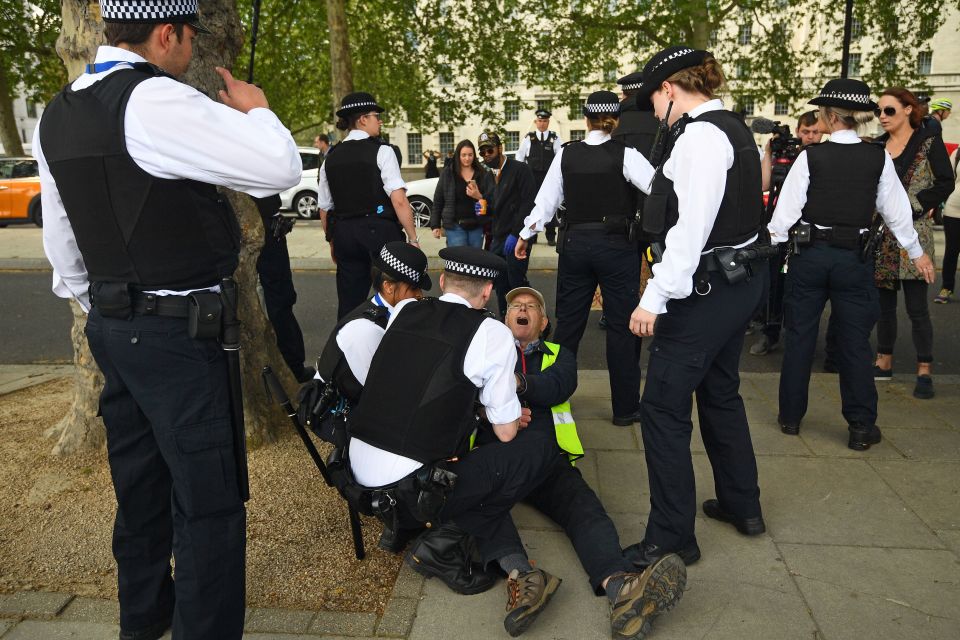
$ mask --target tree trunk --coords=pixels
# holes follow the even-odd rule
[[[255,446],[274,440],[281,429],[288,428],[286,416],[269,401],[260,382],[260,370],[268,363],[289,390],[297,384],[276,347],[275,333],[259,303],[257,292],[256,260],[263,243],[263,225],[253,201],[244,194],[228,192],[228,197],[238,216],[242,234],[240,263],[235,276],[241,293],[239,314],[242,322],[241,361],[243,370],[244,410],[249,444]],[[85,315],[74,302],[73,336],[77,369],[74,401],[70,411],[48,434],[59,439],[53,453],[64,455],[87,448],[101,446],[105,440],[103,422],[96,417],[103,380],[90,353],[83,331]],[[234,0],[206,0],[201,5],[202,18],[213,33],[195,39],[193,60],[183,80],[215,99],[222,83],[213,66],[231,67],[241,47],[243,35]],[[84,0],[63,0],[63,29],[57,47],[72,79],[81,73],[84,65],[94,59],[97,46],[102,42],[102,27],[98,5]]]
[[[352,75],[352,60],[350,50],[348,26],[346,17],[345,0],[327,0],[327,17],[329,30],[331,77],[331,86],[334,112],[339,109],[343,97],[354,91]]]
[[[13,96],[6,69],[0,66],[0,144],[3,148],[5,155],[14,156],[20,156],[24,155],[19,131],[13,110]]]

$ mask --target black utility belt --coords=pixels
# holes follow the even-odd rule
[[[718,247],[701,256],[699,264],[694,276],[695,286],[695,291],[703,296],[710,291],[709,272],[720,272],[728,284],[736,284],[750,279],[753,275],[758,263],[764,263],[771,258],[779,256],[779,250],[777,246],[755,243],[742,248],[726,247]]]
[[[795,248],[811,245],[816,242],[824,242],[835,248],[858,251],[862,249],[864,241],[869,236],[856,227],[849,227],[837,226],[825,229],[818,228],[814,225],[806,223],[798,223],[789,232]]]
[[[188,323],[188,334],[191,338],[204,339],[219,338],[222,330],[223,306],[220,293],[209,291],[199,291],[183,296],[171,295],[165,296],[134,290],[130,283],[114,282],[97,282],[91,284],[89,290],[91,303],[103,317],[129,320],[135,315],[168,317],[186,319]]]
[[[609,223],[601,221],[592,221],[590,222],[572,222],[564,224],[566,232],[602,232],[608,235],[619,235],[628,236],[628,230],[625,221],[623,225]]]

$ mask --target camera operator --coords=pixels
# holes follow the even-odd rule
[[[782,183],[803,147],[821,142],[823,135],[818,126],[818,112],[814,110],[804,113],[798,118],[795,137],[791,136],[788,126],[761,118],[756,119],[751,126],[755,133],[773,133],[771,139],[767,142],[761,162],[762,190],[769,193],[765,218],[769,223]],[[749,350],[751,355],[762,356],[778,349],[783,317],[783,296],[785,276],[784,267],[787,255],[787,245],[781,245],[780,260],[770,260],[770,290],[762,308],[758,309],[757,317],[763,325],[762,336]],[[833,325],[830,324],[827,333],[827,363],[825,367],[832,368]]]

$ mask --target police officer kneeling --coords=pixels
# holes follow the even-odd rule
[[[869,86],[855,79],[830,80],[811,104],[820,106],[820,130],[831,135],[829,143],[810,145],[801,152],[784,182],[769,229],[773,242],[782,243],[793,237],[795,250],[789,258],[784,303],[786,347],[782,364],[779,393],[779,422],[783,433],[796,436],[807,409],[808,387],[820,316],[828,298],[831,303],[831,323],[836,322],[838,352],[837,357],[843,416],[848,421],[849,448],[862,451],[880,442],[881,434],[876,424],[877,398],[869,336],[879,316],[878,295],[873,276],[874,257],[867,231],[876,210],[929,284],[935,275],[932,261],[923,251],[912,221],[912,207],[892,162],[882,145],[863,143],[857,135],[856,127],[871,120],[876,105],[870,98]]]
[[[415,542],[416,555],[408,560],[418,572],[442,578],[451,588],[463,593],[478,593],[493,585],[489,575],[472,575],[462,562],[463,531],[473,536],[483,564],[496,561],[510,575],[507,592],[513,595],[504,625],[513,636],[523,632],[544,608],[561,581],[544,571],[531,568],[525,557],[507,553],[517,535],[509,510],[537,484],[547,468],[555,442],[546,434],[535,434],[515,442],[521,414],[514,373],[516,353],[511,332],[483,309],[493,291],[493,281],[506,266],[500,257],[470,246],[441,249],[445,269],[439,281],[444,294],[439,299],[405,300],[397,305],[372,361],[360,401],[350,414],[349,466],[355,481],[355,504],[359,511],[375,514],[390,528],[419,526],[426,521],[436,525]],[[475,403],[479,400],[497,441],[469,452],[470,438],[478,423]]]

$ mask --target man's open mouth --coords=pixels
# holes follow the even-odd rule
[[[517,318],[517,324],[523,326],[525,326],[529,324],[529,319],[524,317],[519,317],[521,318]]]

